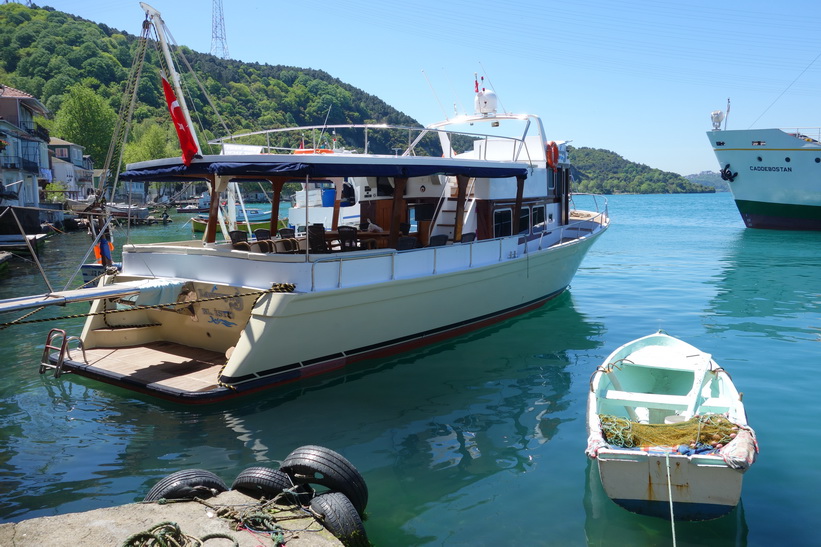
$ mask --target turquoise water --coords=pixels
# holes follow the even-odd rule
[[[763,452],[745,478],[741,505],[728,516],[708,523],[676,523],[677,545],[817,545],[814,523],[821,512],[817,493],[821,480],[816,454],[821,448],[821,431],[811,419],[818,405],[815,390],[821,381],[814,375],[821,359],[821,233],[745,230],[729,194],[667,196],[616,196],[609,199],[613,227],[593,246],[568,292],[536,312],[467,336],[395,358],[370,361],[337,375],[212,409],[169,406],[79,378],[38,376],[37,367],[45,335],[52,325],[79,331],[81,318],[0,330],[4,379],[0,386],[0,521],[6,522],[140,501],[154,483],[172,471],[189,468],[208,468],[230,483],[243,468],[281,460],[298,445],[321,444],[341,452],[361,470],[371,491],[365,527],[374,545],[671,545],[670,522],[631,514],[608,501],[586,456],[585,405],[590,374],[616,346],[660,328],[710,353],[730,372],[744,399]],[[88,241],[83,233],[50,238],[42,255],[60,288]],[[0,297],[45,291],[34,266],[17,261],[0,285]],[[134,229],[133,239],[151,239],[178,232],[189,238],[182,216],[173,225]],[[81,307],[47,310],[54,316],[82,312]]]

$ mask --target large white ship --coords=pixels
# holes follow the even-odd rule
[[[713,130],[706,132],[720,165],[722,179],[727,180],[739,211],[747,227],[796,230],[821,230],[821,128],[722,130],[723,112],[713,112]]]

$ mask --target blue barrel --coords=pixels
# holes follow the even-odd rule
[[[322,197],[321,199],[323,207],[333,207],[336,195],[336,190],[332,188],[322,190]]]

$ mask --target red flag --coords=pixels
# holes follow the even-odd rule
[[[162,77],[163,88],[170,114],[176,130],[179,139],[182,152],[182,160],[185,166],[189,166],[193,157],[198,154],[199,150],[197,145],[189,128],[172,88],[164,76]]]

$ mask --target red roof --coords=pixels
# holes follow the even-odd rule
[[[0,97],[19,98],[24,98],[35,99],[32,95],[17,89],[11,87],[6,85],[0,84],[0,89],[3,93],[0,93]]]

